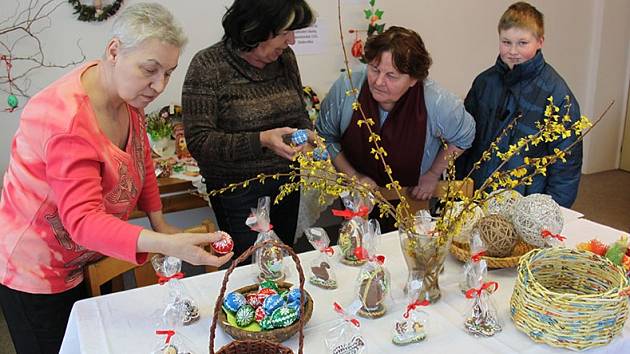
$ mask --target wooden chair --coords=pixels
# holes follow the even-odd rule
[[[410,194],[413,188],[414,187],[403,187],[403,192],[409,204],[411,212],[414,213],[420,210],[429,208],[429,204],[428,201],[416,200],[412,198]],[[474,181],[471,179],[467,179],[463,180],[458,180],[453,182],[456,183],[455,188],[461,187],[464,196],[468,197],[472,197],[474,192]],[[445,195],[448,181],[440,180],[437,185],[434,197],[442,197]],[[379,186],[379,190],[383,196],[388,200],[399,200],[398,196],[394,190],[389,190]]]
[[[112,282],[112,292],[123,290],[123,274],[128,271],[133,270],[134,275],[137,287],[140,287],[157,283],[157,277],[150,261],[151,255],[149,255],[149,260],[144,264],[139,266],[111,257],[106,257],[96,262],[87,265],[84,270],[84,276],[89,295],[94,296],[101,295],[101,286],[110,281]],[[212,232],[216,230],[215,224],[208,220],[204,220],[202,224],[197,226],[186,229],[185,232],[196,233]],[[206,266],[206,271],[211,272],[216,271],[217,267]]]

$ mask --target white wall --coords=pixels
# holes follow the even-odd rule
[[[616,101],[614,108],[587,140],[585,147],[584,171],[589,173],[618,167],[628,83],[630,55],[630,0],[559,0],[551,1],[531,0],[545,15],[546,27],[545,57],[567,81],[581,105],[583,114],[594,118],[612,98]],[[421,34],[434,60],[430,75],[458,95],[464,96],[476,74],[493,64],[497,54],[496,24],[501,14],[513,0],[469,0],[465,1],[443,0],[377,0],[378,7],[384,10],[384,22],[413,28]],[[156,0],[171,9],[184,26],[191,39],[180,60],[180,66],[176,71],[167,89],[147,110],[152,110],[172,102],[180,102],[181,87],[187,66],[195,52],[219,40],[222,34],[220,19],[231,0]],[[102,53],[111,21],[103,23],[87,23],[76,20],[69,4],[64,3],[53,15],[50,27],[40,34],[49,60],[61,62],[75,58],[78,53],[75,43],[78,39],[88,58],[98,58]],[[320,54],[298,56],[304,84],[312,85],[321,97],[338,75],[343,63],[338,38],[337,5],[335,0],[309,0],[318,13],[325,32]],[[18,124],[19,114],[0,112],[0,171],[4,170],[8,162],[10,142]],[[366,7],[368,0],[342,0],[343,28],[357,27],[364,28],[366,22],[362,17],[362,9]],[[50,83],[67,70],[49,69],[42,70],[31,76],[31,94]],[[0,0],[2,11],[1,22],[15,3],[10,0]],[[346,42],[349,48],[353,37],[346,32]],[[127,0],[124,6],[138,1]]]

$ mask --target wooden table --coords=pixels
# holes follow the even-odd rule
[[[208,206],[208,202],[198,195],[192,193],[198,190],[193,185],[191,181],[175,178],[167,177],[157,179],[162,201],[163,207],[162,209],[163,213],[168,213],[204,207]],[[131,214],[130,219],[146,217],[146,213],[136,209]]]

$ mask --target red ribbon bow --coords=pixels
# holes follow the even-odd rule
[[[158,281],[159,285],[162,285],[172,279],[181,279],[184,277],[184,273],[180,272],[178,272],[171,276],[163,276],[158,273],[155,274],[158,276]]]
[[[408,305],[407,306],[405,313],[404,312],[403,316],[406,320],[409,316],[410,312],[414,310],[416,307],[421,306],[426,306],[430,305],[430,302],[426,299],[422,301],[418,300],[415,301],[415,302]]]
[[[332,212],[334,216],[340,216],[345,218],[343,219],[349,220],[356,216],[363,217],[367,216],[369,213],[369,209],[367,206],[363,206],[359,208],[359,210],[355,212],[349,209],[341,210],[333,209]]]
[[[335,255],[334,254],[334,248],[332,247],[325,247],[327,248],[322,248],[320,251],[325,254],[329,256]]]
[[[484,290],[488,292],[489,294],[495,292],[498,288],[498,283],[493,281],[489,282],[487,282],[483,284],[480,288],[473,288],[468,290],[465,294],[466,298],[471,299],[475,297],[479,297]]]
[[[260,233],[261,232],[267,232],[272,230],[273,228],[273,226],[270,222],[267,230],[264,230],[257,224],[249,228],[252,230]]]
[[[345,312],[345,310],[336,302],[333,303],[333,304],[335,312],[336,312],[342,316],[345,321],[349,322],[355,326],[360,328],[360,323],[356,318]]]
[[[172,336],[176,333],[175,332],[174,330],[156,330],[155,334],[156,333],[158,335],[165,335],[167,336],[165,342],[165,344],[169,344]]]
[[[385,256],[383,255],[370,256],[367,250],[363,247],[360,246],[355,248],[354,252],[354,256],[359,260],[367,260],[378,263],[379,265],[383,265],[385,261]]]
[[[555,234],[547,230],[542,230],[541,232],[541,236],[544,238],[549,237],[554,238],[560,241],[562,241],[566,240],[566,237],[562,236],[559,234]]]
[[[485,251],[481,251],[471,255],[471,260],[476,263],[480,262],[481,258],[481,257],[486,255],[486,253]]]

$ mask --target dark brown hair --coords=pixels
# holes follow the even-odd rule
[[[533,6],[526,2],[518,2],[511,5],[504,13],[500,19],[498,25],[498,31],[507,30],[514,28],[529,30],[539,39],[544,36],[544,21],[543,14]]]
[[[392,26],[381,34],[378,34],[368,38],[365,47],[365,59],[369,64],[373,61],[380,62],[381,54],[388,51],[391,52],[394,67],[401,73],[407,74],[416,79],[422,81],[428,76],[428,70],[432,63],[432,60],[420,36],[414,31],[402,27]]]

